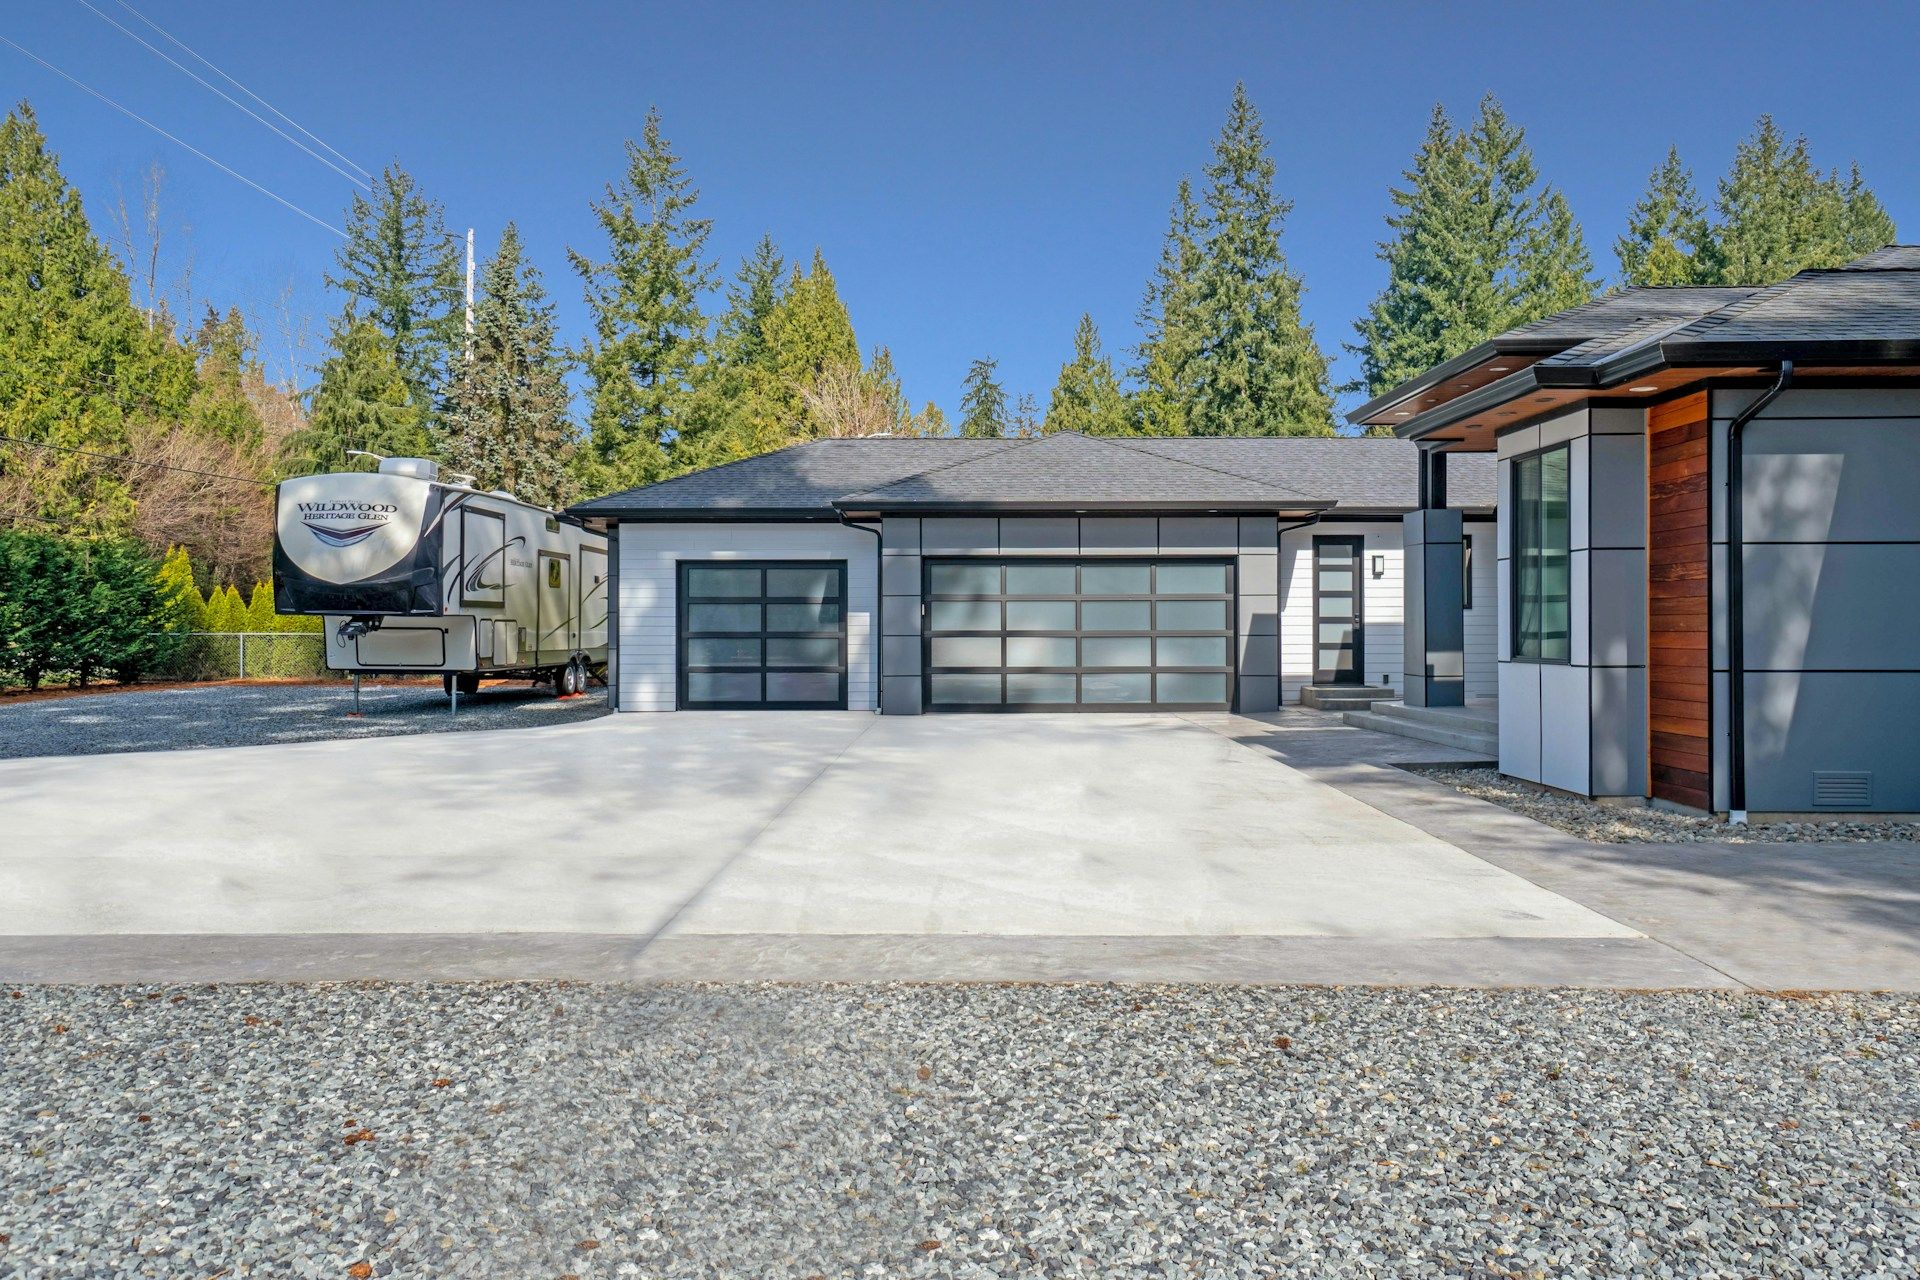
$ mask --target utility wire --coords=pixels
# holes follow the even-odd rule
[[[166,470],[203,478],[222,480],[264,488],[274,488],[273,482],[216,473],[152,461],[146,461],[124,456],[104,454],[88,450],[7,436],[0,436],[0,443],[16,445],[79,456],[136,467]]]
[[[97,8],[87,0],[75,0],[96,16],[220,97],[310,156],[363,189],[370,190],[369,183],[359,175],[343,168],[282,129],[114,19]]]
[[[346,234],[339,228],[327,222],[214,158],[63,70],[28,50],[5,35],[0,35],[0,41],[99,100],[171,141],[246,185],[267,196],[288,209],[344,239]]]
[[[238,81],[202,55],[153,21],[124,0],[116,0],[121,7],[172,44],[188,54],[247,96],[350,167],[371,180],[371,171],[358,164]]]

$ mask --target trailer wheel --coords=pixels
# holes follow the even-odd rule
[[[562,696],[570,697],[580,694],[583,689],[583,682],[578,662],[570,661],[562,670],[557,682]]]

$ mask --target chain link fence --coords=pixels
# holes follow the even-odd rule
[[[169,639],[178,643],[174,656],[167,664],[177,680],[213,680],[239,678],[345,678],[342,673],[330,671],[325,664],[325,634],[320,632],[171,632]]]

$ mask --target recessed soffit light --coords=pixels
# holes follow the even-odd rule
[[[1641,393],[1658,391],[1658,387],[1654,385],[1639,385],[1627,388],[1631,392]]]

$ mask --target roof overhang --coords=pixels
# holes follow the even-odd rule
[[[1489,451],[1496,431],[1571,408],[1602,394],[1612,402],[1660,399],[1707,379],[1765,377],[1784,360],[1793,360],[1804,378],[1920,375],[1920,340],[1790,342],[1722,342],[1679,338],[1632,347],[1591,365],[1564,365],[1542,360],[1412,417],[1394,429],[1398,436],[1455,451]]]
[[[1487,341],[1368,402],[1346,415],[1350,424],[1364,426],[1393,426],[1441,403],[1444,391],[1471,391],[1566,348],[1566,340],[1509,338]]]

